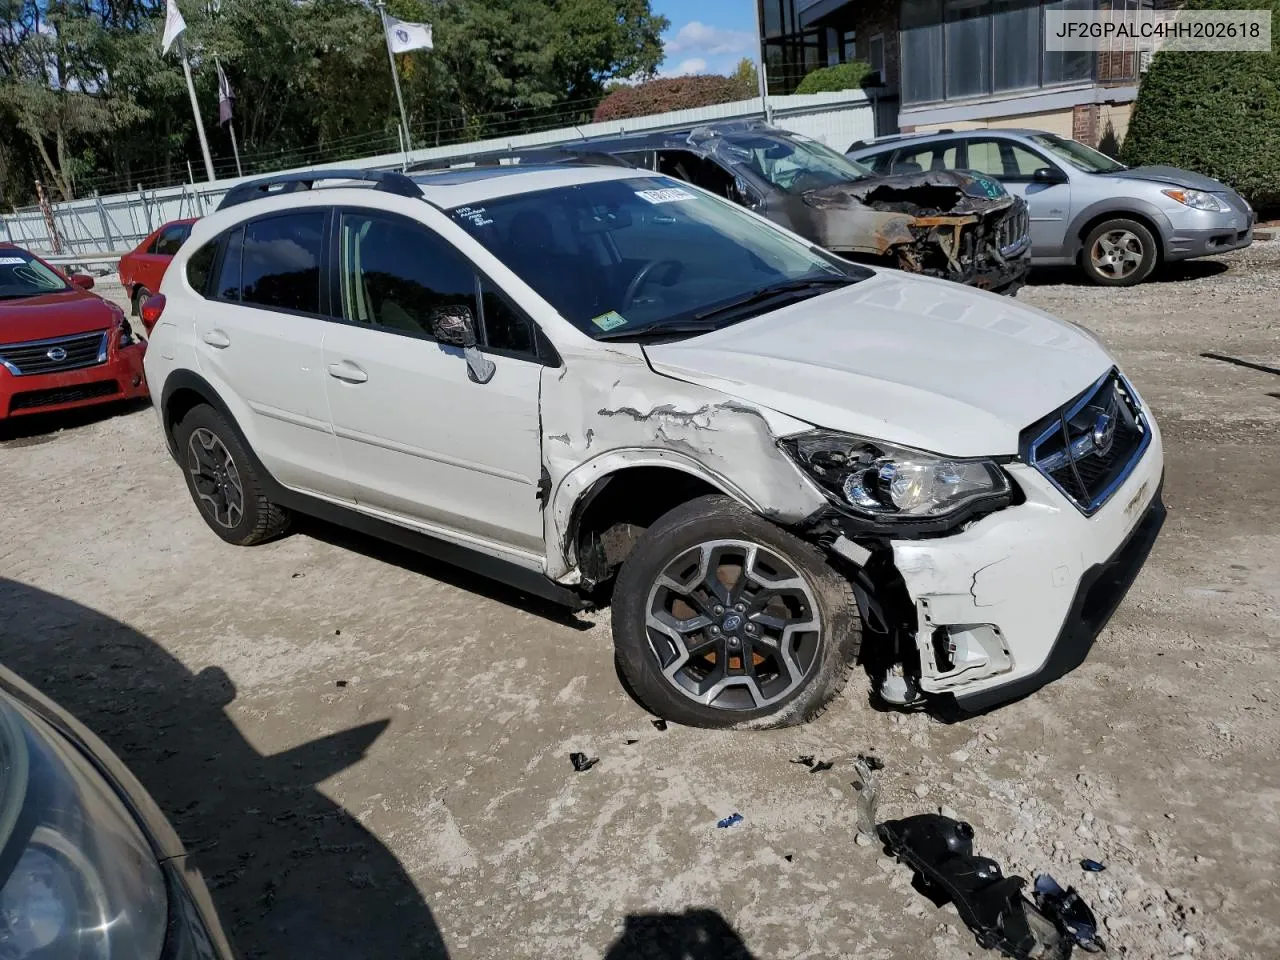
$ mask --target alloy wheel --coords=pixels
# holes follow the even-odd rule
[[[787,696],[803,681],[816,662],[822,630],[817,601],[808,582],[788,560],[761,545],[743,540],[717,540],[697,545],[674,557],[663,569],[649,593],[646,606],[649,645],[666,680],[683,695],[704,705],[727,710],[752,710],[769,707]]]
[[[219,526],[232,530],[244,517],[244,494],[242,481],[231,454],[216,434],[202,426],[191,433],[188,443],[188,467],[196,494],[202,506]]]
[[[1122,228],[1109,231],[1098,237],[1090,253],[1092,264],[1099,274],[1114,279],[1123,279],[1129,277],[1140,268],[1144,255],[1142,240],[1131,231]]]

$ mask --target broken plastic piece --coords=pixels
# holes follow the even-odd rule
[[[658,718],[651,721],[653,725],[658,731],[667,731],[667,723],[664,719]]]
[[[855,769],[860,779],[857,787],[860,791],[858,801],[858,831],[870,838],[877,836],[876,811],[878,796],[878,778],[875,773],[875,769],[860,755],[854,762]]]
[[[973,854],[973,830],[970,824],[935,814],[923,814],[880,824],[879,835],[893,855],[917,872],[916,887],[939,906],[951,901],[981,947],[996,949],[1017,960],[1066,960],[1070,955],[1072,942],[1061,934],[1052,921],[1020,893],[1027,881],[1020,876],[1004,877],[998,862]]]
[[[735,812],[729,816],[717,822],[717,827],[723,829],[727,829],[740,822],[745,818],[739,813]]]
[[[814,765],[815,759],[814,755],[802,755],[789,761],[794,764],[799,764],[811,767]]]
[[[813,755],[803,755],[789,761],[792,763],[807,766],[811,772],[820,772],[833,769],[834,761],[817,761]]]
[[[344,680],[338,680],[334,682],[337,688],[344,688],[348,686],[348,681]]]
[[[1080,860],[1080,865],[1083,870],[1087,872],[1101,872],[1105,870],[1106,866],[1100,862],[1087,858]]]
[[[628,746],[633,745],[639,742],[637,739],[629,738],[624,741],[624,745]]]
[[[1064,891],[1051,875],[1041,875],[1036,878],[1034,887],[1036,903],[1044,914],[1054,921],[1058,927],[1086,952],[1096,953],[1105,952],[1105,945],[1097,934],[1098,923],[1092,912],[1072,886]]]
[[[878,771],[884,769],[884,764],[882,760],[872,755],[857,754],[857,760],[865,764],[870,771]]]
[[[570,759],[574,769],[577,772],[586,772],[599,762],[599,758],[589,758],[585,753],[577,752],[570,753]]]

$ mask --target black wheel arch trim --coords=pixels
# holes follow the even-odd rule
[[[161,406],[166,442],[176,461],[177,454],[170,411],[172,398],[181,390],[190,390],[198,394],[227,421],[250,460],[265,494],[272,501],[295,512],[320,519],[386,541],[574,610],[590,609],[592,603],[584,596],[551,580],[539,572],[403,526],[366,515],[355,510],[287,489],[276,480],[261,462],[232,413],[216,391],[203,377],[189,370],[178,370],[169,375],[162,390]]]

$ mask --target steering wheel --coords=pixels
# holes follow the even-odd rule
[[[629,283],[622,300],[623,309],[630,307],[637,298],[640,291],[660,267],[674,267],[677,271],[683,268],[682,262],[672,259],[655,259],[644,264]]]

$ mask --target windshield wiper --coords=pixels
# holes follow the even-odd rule
[[[632,340],[683,333],[704,333],[716,330],[719,324],[684,320],[659,322],[643,327],[629,330],[625,329],[618,329],[597,334],[594,339],[598,341],[621,340]]]
[[[695,314],[694,319],[700,321],[715,317],[721,317],[743,308],[763,303],[788,294],[801,294],[829,287],[845,286],[857,282],[854,277],[814,277],[785,281],[758,289],[739,298]]]

